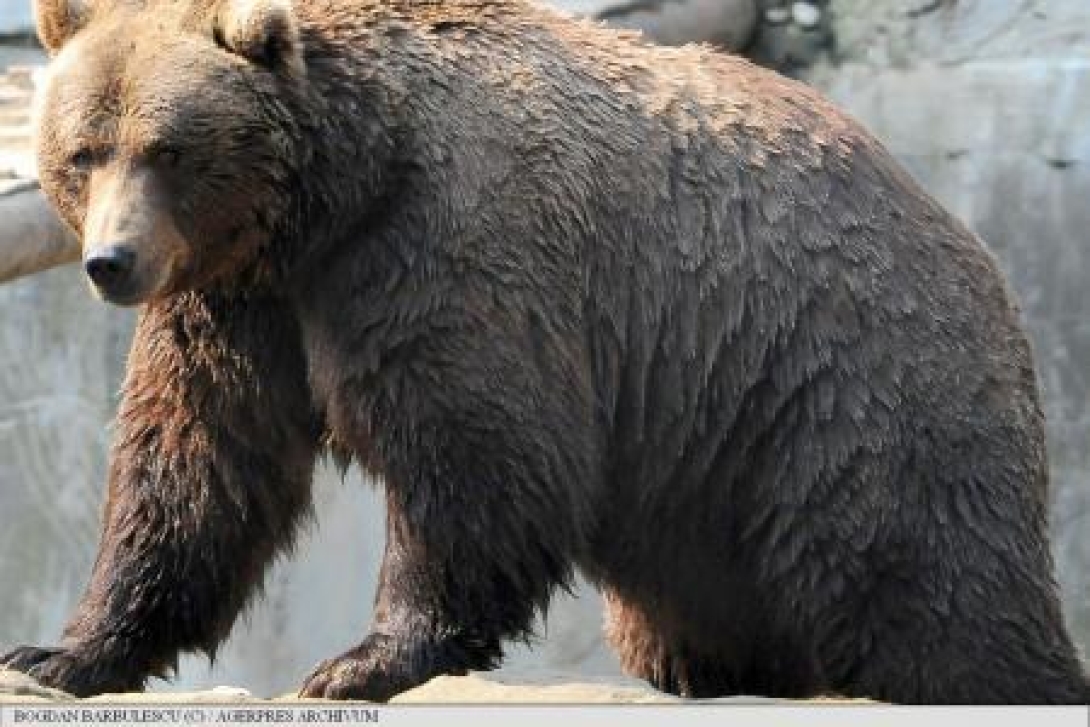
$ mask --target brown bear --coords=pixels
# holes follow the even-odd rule
[[[578,568],[607,595],[610,635],[627,670],[676,695],[860,695],[901,702],[1084,702],[1088,686],[1061,616],[1046,533],[1047,465],[1030,347],[995,262],[975,237],[929,198],[863,130],[804,86],[704,48],[668,50],[515,0],[37,0],[39,35],[55,57],[43,100],[39,154],[43,187],[82,239],[85,271],[102,299],[142,307],[117,420],[102,543],[89,587],[58,648],[17,648],[3,662],[76,695],[133,689],[171,667],[180,651],[214,651],[309,511],[311,467],[324,452],[357,462],[384,484],[388,509],[387,543],[371,632],[355,648],[319,666],[301,690],[308,697],[385,699],[435,675],[493,667]]]

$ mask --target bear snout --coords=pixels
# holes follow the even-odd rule
[[[164,266],[154,264],[153,256],[140,249],[141,245],[128,242],[95,245],[86,249],[83,260],[83,268],[95,294],[104,301],[119,306],[130,306],[139,304],[156,295],[164,285],[168,276]]]
[[[170,202],[153,170],[137,166],[119,166],[101,170],[93,185],[83,232],[83,267],[95,293],[105,301],[118,305],[136,305],[160,294],[168,287],[186,255],[188,244],[175,225]]]

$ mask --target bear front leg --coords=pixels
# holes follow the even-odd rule
[[[188,294],[146,308],[136,331],[116,427],[102,537],[90,584],[65,632],[61,647],[52,649],[22,648],[3,656],[3,664],[27,672],[44,684],[81,696],[141,689],[146,679],[172,667],[180,650],[214,651],[258,584],[275,553],[291,543],[297,521],[310,504],[310,480],[320,434],[306,385],[305,364],[292,318],[277,302],[252,296],[239,299]]]
[[[530,637],[536,613],[544,611],[555,587],[567,585],[584,549],[592,516],[591,502],[599,481],[596,439],[591,430],[588,384],[563,362],[555,364],[501,347],[480,355],[469,345],[447,348],[457,359],[414,361],[411,370],[425,373],[426,379],[401,378],[373,397],[365,430],[375,433],[373,464],[383,473],[388,511],[386,545],[371,632],[360,645],[320,665],[304,683],[301,696],[382,701],[437,676],[497,667],[505,639]],[[503,336],[480,333],[479,341],[505,342]]]
[[[487,574],[476,564],[463,563],[465,573],[453,559],[432,560],[406,537],[407,520],[391,503],[387,526],[387,539],[371,633],[358,646],[319,665],[301,689],[300,696],[339,699],[363,699],[383,702],[440,674],[464,675],[469,669],[484,670],[496,667],[502,655],[501,636],[529,633],[535,601],[547,601],[550,584],[564,579],[562,563],[553,564],[558,573],[521,586],[531,589],[529,593],[519,593],[515,584],[501,584],[503,577],[494,567]],[[460,613],[459,600],[484,602],[485,596],[471,593],[471,588],[493,593],[476,614]],[[452,541],[446,550],[450,556],[477,557]],[[472,583],[487,578],[495,579],[495,584]]]

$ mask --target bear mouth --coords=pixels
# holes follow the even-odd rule
[[[130,307],[144,302],[145,296],[139,286],[132,284],[123,284],[101,285],[90,280],[90,286],[95,295],[104,302],[121,307]]]

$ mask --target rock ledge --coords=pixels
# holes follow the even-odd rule
[[[440,676],[421,686],[397,696],[391,701],[395,704],[459,704],[492,703],[517,704],[679,704],[687,701],[654,690],[634,680],[598,680],[584,676],[549,675],[515,676],[491,673],[460,677]],[[0,705],[7,703],[59,703],[75,701],[94,703],[246,703],[320,701],[325,700],[301,700],[292,693],[268,700],[253,696],[245,689],[233,687],[217,687],[207,691],[109,694],[82,700],[60,691],[40,686],[32,679],[18,672],[0,670]],[[754,697],[733,697],[706,701],[731,704],[763,704],[783,701]]]

